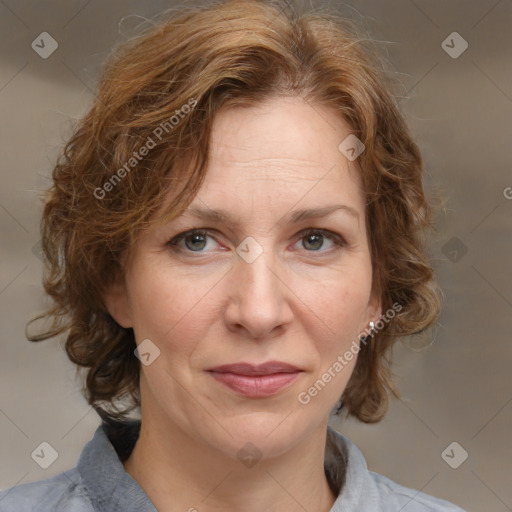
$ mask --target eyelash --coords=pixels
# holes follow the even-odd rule
[[[322,229],[309,228],[298,233],[299,237],[299,240],[308,236],[315,235],[320,235],[329,239],[337,246],[337,248],[325,251],[317,250],[319,251],[303,249],[309,253],[317,253],[321,255],[326,254],[331,254],[335,250],[348,246],[347,242],[342,236],[328,230]],[[198,235],[202,237],[210,236],[210,237],[214,238],[212,230],[195,228],[181,233],[172,238],[167,244],[174,250],[184,250],[178,246],[177,248],[179,242],[190,236]],[[185,248],[184,252],[202,254],[204,251],[192,251]]]

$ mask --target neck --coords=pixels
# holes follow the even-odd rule
[[[301,441],[289,451],[270,459],[264,458],[252,463],[242,464],[240,460],[234,460],[208,444],[202,443],[174,425],[162,426],[143,415],[140,436],[130,456],[124,463],[125,470],[135,479],[159,511],[180,510],[192,512],[242,511],[247,512],[302,512],[306,510],[330,512],[336,498],[329,486],[324,469],[324,455],[327,425],[321,425],[307,438]]]

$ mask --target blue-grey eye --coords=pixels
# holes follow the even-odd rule
[[[329,231],[318,229],[310,229],[301,233],[302,247],[309,252],[329,252],[332,247],[338,246],[341,247],[345,246],[345,242],[342,237]],[[324,246],[325,239],[328,239],[331,243],[331,247],[324,250],[320,251]]]
[[[203,250],[206,246],[209,235],[206,231],[195,230],[182,233],[176,236],[170,243],[172,245],[178,245],[182,240],[187,249],[194,252],[199,252]]]

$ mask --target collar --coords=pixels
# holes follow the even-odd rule
[[[157,510],[139,485],[125,470],[122,461],[128,457],[136,442],[140,429],[140,422],[129,422],[109,425],[104,423],[98,427],[92,440],[84,447],[77,465],[78,470],[86,487],[95,510],[122,510],[126,512],[136,511],[141,512],[157,512]],[[116,445],[120,451],[119,456],[116,450]]]

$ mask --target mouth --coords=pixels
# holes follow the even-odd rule
[[[237,363],[218,366],[208,370],[216,380],[237,393],[247,397],[266,397],[274,395],[288,387],[296,380],[302,371],[298,368],[290,364],[277,361],[272,361],[258,365],[247,363]]]

